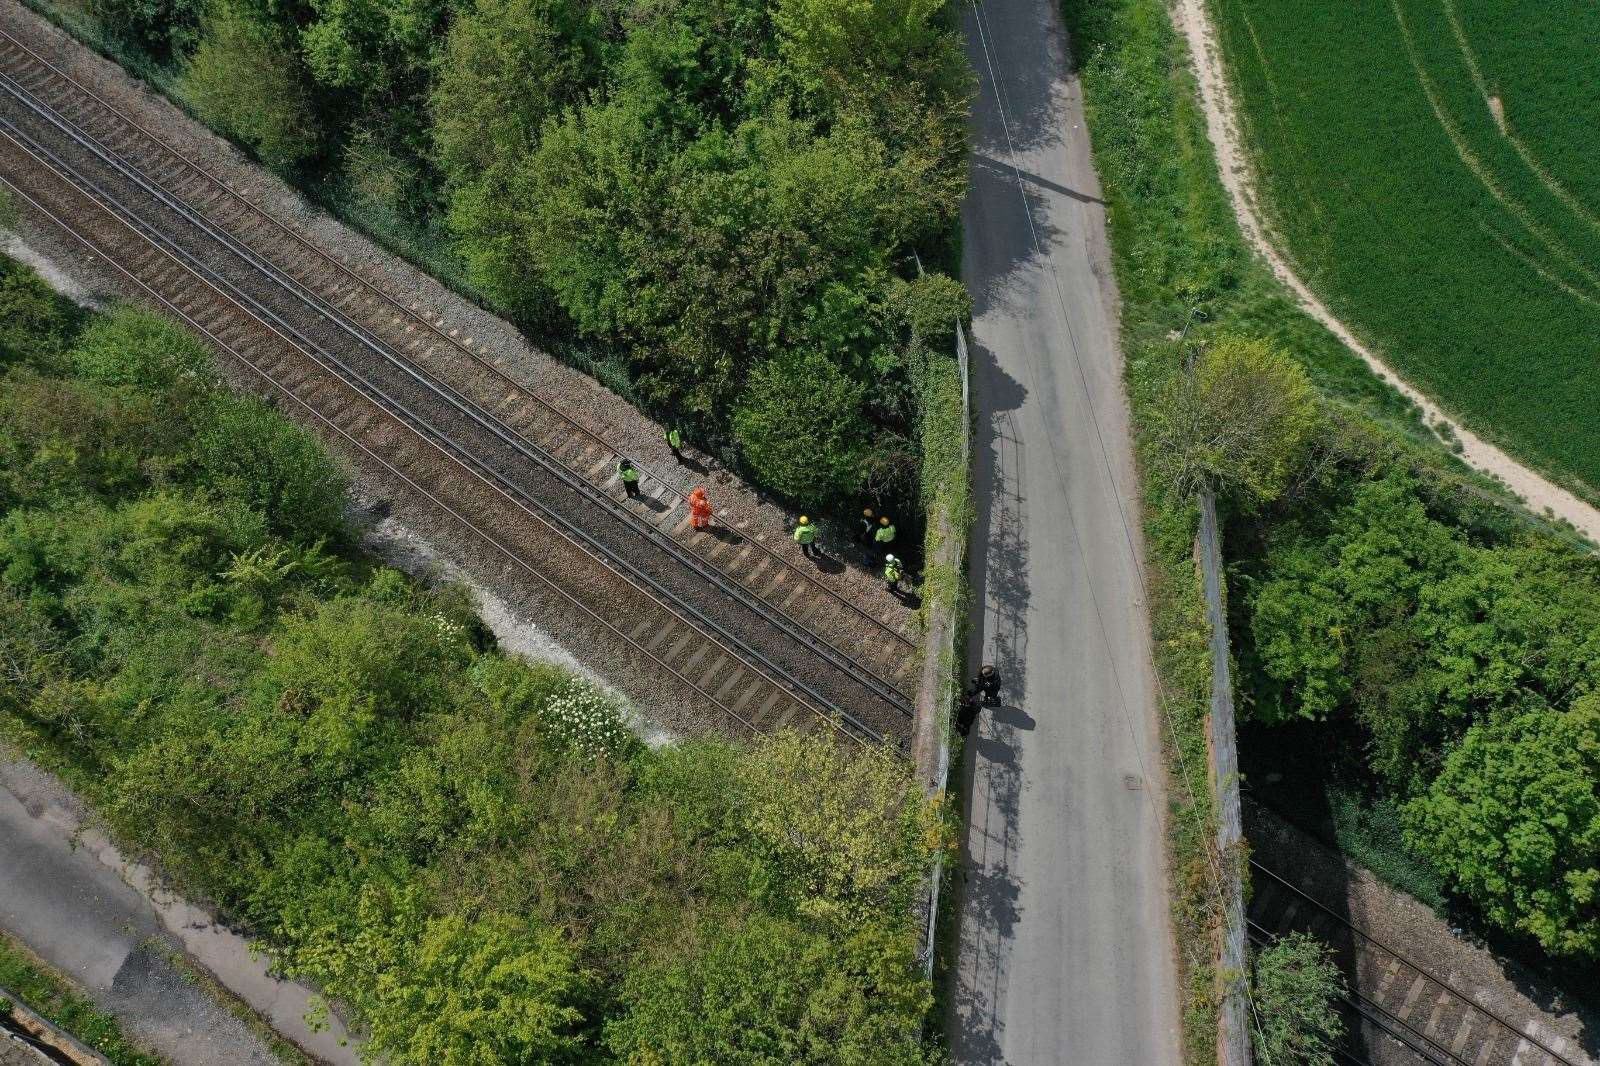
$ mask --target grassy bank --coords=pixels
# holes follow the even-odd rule
[[[1519,455],[1593,499],[1600,490],[1600,379],[1592,343],[1600,321],[1600,203],[1592,164],[1600,141],[1592,117],[1600,97],[1599,13],[1591,6],[1408,0],[1354,5],[1323,0],[1214,0],[1212,6],[1267,215],[1299,270],[1328,305],[1403,374],[1474,428]]]

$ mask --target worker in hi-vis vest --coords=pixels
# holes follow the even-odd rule
[[[623,484],[626,495],[630,498],[638,498],[640,494],[639,483],[639,472],[628,458],[621,458],[616,470]]]
[[[806,515],[801,515],[793,534],[793,540],[800,545],[804,555],[811,558],[820,557],[820,549],[816,546],[817,528]]]
[[[896,531],[888,516],[881,516],[878,521],[878,526],[874,535],[874,540],[879,547],[887,551],[895,539]]]

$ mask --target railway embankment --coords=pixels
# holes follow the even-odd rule
[[[63,146],[80,171],[97,168],[104,188],[127,181],[130,166],[145,185],[125,197],[148,219],[176,209],[196,216],[182,233],[174,232],[180,258],[206,267],[257,260],[238,294],[253,302],[269,301],[269,316],[293,322],[300,347],[384,349],[409,361],[472,408],[430,419],[511,425],[517,440],[499,429],[470,442],[453,430],[456,448],[473,456],[510,444],[519,473],[541,464],[545,483],[523,494],[539,500],[566,492],[576,513],[592,518],[608,511],[613,533],[627,526],[632,545],[612,545],[612,563],[664,547],[706,596],[690,613],[698,613],[738,644],[751,630],[750,611],[791,632],[799,661],[829,659],[836,683],[851,686],[852,662],[874,690],[814,698],[818,691],[803,675],[811,668],[780,669],[782,686],[821,703],[852,710],[876,699],[898,702],[916,668],[909,606],[887,593],[843,531],[825,530],[824,559],[803,559],[786,534],[790,516],[704,456],[689,453],[681,464],[667,454],[660,428],[592,381],[527,346],[505,325],[310,209],[290,190],[110,64],[21,9],[0,11],[0,26],[39,48],[41,57],[101,99],[70,105],[73,120],[118,146],[105,158],[90,158],[83,144]],[[602,598],[598,629],[580,642],[615,675],[611,679],[630,690],[628,677],[652,679],[663,673],[651,649],[606,624],[608,618],[638,618],[637,609]],[[529,610],[571,614],[572,590],[581,600],[608,577],[581,569],[544,575],[546,588],[511,580]],[[614,460],[630,456],[646,471],[646,502],[639,514],[618,516]],[[698,483],[708,485],[718,506],[718,536],[686,536],[683,494]],[[133,279],[114,276],[104,249],[77,248],[64,258],[93,279],[94,288],[127,296]],[[690,677],[702,664],[681,662],[686,686],[669,729],[691,725],[697,711],[720,702]],[[475,577],[506,585],[505,562],[479,543],[457,553]],[[867,730],[906,743],[910,720],[898,724],[897,711]],[[401,507],[417,495],[392,483],[375,487]],[[635,693],[662,694],[653,680],[631,684]]]

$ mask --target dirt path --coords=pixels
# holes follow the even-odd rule
[[[1446,425],[1462,445],[1461,458],[1470,466],[1501,481],[1533,510],[1571,523],[1590,540],[1600,544],[1600,510],[1522,464],[1496,446],[1473,433],[1399,375],[1365,345],[1310,290],[1270,238],[1256,201],[1252,175],[1205,0],[1175,0],[1171,8],[1175,25],[1186,37],[1194,64],[1210,139],[1216,152],[1220,174],[1245,237],[1276,274],[1296,294],[1303,308],[1332,332],[1380,377],[1419,407],[1429,425]]]

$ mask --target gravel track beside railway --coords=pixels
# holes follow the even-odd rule
[[[635,570],[632,577],[650,582],[693,614],[712,619],[723,645],[702,663],[698,654],[685,663],[691,672],[709,664],[710,692],[730,701],[745,689],[718,673],[738,670],[723,652],[738,644],[754,649],[802,686],[802,695],[860,717],[872,731],[901,741],[909,733],[909,718],[887,697],[869,689],[849,657],[830,652],[813,637],[800,638],[791,624],[752,598],[731,598],[658,537],[585,495],[584,487],[539,464],[524,446],[470,405],[450,400],[376,345],[251,264],[242,250],[177,218],[173,206],[87,146],[75,143],[46,117],[28,114],[12,99],[5,115],[20,134],[35,141],[31,150],[53,152],[60,164],[84,175],[171,241],[169,252],[201,275],[213,270],[212,282],[235,292],[308,350],[334,353],[371,389],[383,390],[390,408],[415,410],[436,435],[433,443],[450,449],[497,485],[460,479],[408,429],[375,424],[376,407],[364,406],[328,375],[308,387],[331,398],[333,422],[340,423],[356,412],[358,435],[380,439],[384,457],[400,449],[403,470],[422,463],[424,481],[481,516],[477,520],[503,540],[514,527],[518,552],[584,590],[585,600],[596,599],[610,619],[646,618],[649,606],[602,590],[615,575],[593,573],[572,541],[573,533]],[[529,514],[535,507],[569,525],[567,539],[530,531]],[[185,308],[219,337],[228,332],[214,308]],[[270,369],[290,378],[302,397],[311,374],[280,361]],[[795,712],[769,701],[760,708],[775,721],[793,721]],[[172,285],[176,268],[152,262],[145,267],[161,283]],[[12,147],[8,172],[21,175],[29,168]],[[81,218],[69,202],[57,202],[63,217]],[[662,630],[634,631],[635,641]],[[672,645],[675,654],[686,649],[682,640]]]
[[[68,35],[13,0],[0,0],[0,25],[168,143],[197,162],[236,191],[399,302],[474,339],[476,350],[507,375],[630,456],[678,494],[705,483],[721,515],[751,538],[897,630],[909,633],[914,626],[912,607],[884,590],[874,553],[848,539],[848,532],[824,527],[823,546],[831,559],[822,568],[805,559],[787,536],[794,517],[708,457],[686,449],[701,469],[676,464],[661,438],[662,428],[591,378],[530,345],[513,327],[309,204],[299,194],[122,69],[72,40]]]

